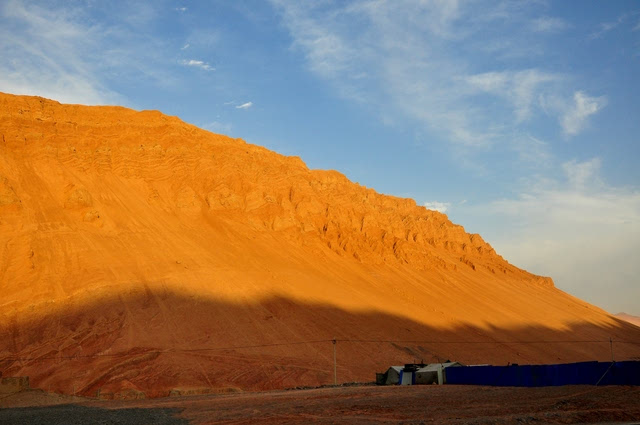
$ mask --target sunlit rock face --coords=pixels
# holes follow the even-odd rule
[[[210,133],[159,112],[62,104],[40,98],[0,94],[0,370],[5,375],[29,375],[33,387],[105,397],[163,396],[173,392],[276,388],[333,383],[333,340],[335,337],[338,381],[372,381],[376,370],[405,362],[455,360],[465,363],[531,363],[610,359],[610,340],[640,340],[640,330],[555,288],[550,278],[535,276],[506,262],[478,235],[469,234],[442,214],[416,205],[413,200],[385,196],[349,180],[337,171],[309,170],[299,157],[287,157],[231,137]],[[638,358],[637,346],[619,343],[614,347],[619,358]]]

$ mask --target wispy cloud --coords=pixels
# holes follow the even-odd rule
[[[514,199],[504,199],[474,208],[472,214],[490,216],[499,222],[495,229],[486,236],[493,246],[512,263],[535,273],[551,276],[560,288],[605,308],[616,303],[632,310],[637,309],[633,303],[640,298],[640,286],[636,285],[636,277],[640,272],[640,265],[634,261],[629,261],[629,252],[637,252],[640,248],[640,193],[631,189],[611,187],[604,183],[600,175],[601,160],[597,157],[583,162],[572,160],[562,164],[563,179],[540,178],[527,184],[527,189]]]
[[[434,201],[432,202],[424,202],[423,206],[427,208],[428,209],[444,213],[451,207],[451,203],[445,202]]]
[[[601,160],[597,157],[587,161],[579,162],[575,159],[564,163],[562,167],[567,179],[570,188],[578,190],[583,190],[589,186],[594,187],[601,187],[602,183],[599,176],[601,165]]]
[[[598,25],[598,29],[591,34],[589,38],[594,39],[601,38],[609,32],[619,27],[624,23],[628,21],[632,16],[637,16],[639,12],[637,10],[636,12],[626,13],[618,17],[615,21],[603,22]],[[640,28],[640,22],[631,30],[634,31]]]
[[[20,1],[10,0],[0,5],[0,90],[13,93],[38,95],[69,103],[96,104],[118,104],[132,106],[131,101],[113,89],[108,80],[117,74],[120,84],[143,80],[161,87],[176,85],[176,77],[160,65],[167,63],[162,53],[168,49],[163,40],[148,37],[145,30],[157,17],[154,8],[141,4],[129,5],[125,8],[114,8],[97,3],[90,9],[70,6],[63,8],[50,7],[47,2],[25,4]],[[108,11],[115,18],[110,22],[93,20],[89,13],[99,14]]]
[[[527,134],[514,137],[510,147],[518,156],[519,163],[529,168],[538,169],[545,168],[549,166],[553,158],[549,143],[542,140],[531,135]]]
[[[239,109],[246,110],[252,107],[254,102],[250,101],[244,103],[240,103],[235,101],[228,101],[223,103],[223,105],[228,106],[232,106],[236,109]]]
[[[10,1],[1,6],[2,17],[13,24],[0,26],[0,37],[3,41],[0,46],[0,90],[12,93],[38,95],[62,101],[89,104],[103,104],[117,101],[120,97],[105,87],[95,76],[93,66],[84,59],[84,54],[96,47],[96,40],[99,36],[99,28],[76,22],[73,15],[49,10],[33,5],[27,8],[21,2]]]
[[[591,97],[580,91],[574,93],[574,103],[568,108],[561,118],[561,125],[566,135],[576,135],[585,127],[588,118],[603,108],[607,102],[606,97]]]
[[[489,7],[451,1],[439,2],[413,2],[409,1],[385,2],[361,0],[342,5],[338,3],[323,6],[272,0],[281,12],[283,20],[293,39],[293,48],[304,55],[309,70],[335,87],[342,96],[377,110],[382,121],[392,123],[408,118],[421,124],[429,135],[430,143],[447,142],[458,152],[471,152],[509,144],[513,133],[528,133],[527,125],[536,114],[544,111],[540,101],[551,95],[570,98],[574,93],[565,89],[574,77],[539,68],[506,68],[494,60],[498,53],[489,49],[497,48],[502,56],[525,57],[530,53],[531,30],[549,33],[564,29],[569,25],[559,18],[543,17],[533,21],[516,6],[505,4]],[[505,44],[503,37],[487,35],[486,27],[507,25],[516,42]],[[471,56],[489,55],[496,69],[487,71],[486,67],[475,73]],[[517,37],[517,30],[522,32],[521,42]]]
[[[222,134],[229,135],[232,130],[232,124],[218,121],[214,121],[203,125],[201,127],[212,132]]]
[[[187,7],[179,7],[175,9],[177,11],[183,13],[187,11],[188,10]]]
[[[204,51],[215,47],[219,47],[220,43],[224,36],[219,29],[207,27],[197,26],[190,29],[189,36],[185,39],[185,43],[191,48],[195,50]]]
[[[473,127],[468,112],[456,106],[457,97],[453,81],[445,76],[455,73],[452,68],[456,66],[444,58],[429,54],[432,49],[424,49],[421,38],[427,36],[436,39],[448,39],[455,36],[451,23],[457,16],[457,3],[451,2],[420,4],[408,2],[397,4],[362,1],[331,9],[281,1],[273,1],[282,11],[284,21],[293,38],[293,47],[304,53],[310,70],[333,84],[341,95],[361,103],[378,107],[380,111],[390,109],[382,106],[392,104],[395,109],[446,134],[447,138],[458,143],[470,145],[484,145],[489,143],[490,136]],[[393,117],[387,116],[389,122],[394,121]]]
[[[181,59],[180,64],[185,65],[183,66],[196,67],[202,69],[206,71],[215,71],[215,68],[211,66],[207,63],[203,61],[191,59],[192,60],[182,60]]]
[[[244,110],[248,109],[253,106],[253,103],[251,102],[248,102],[244,103],[235,107],[237,109],[244,109]]]
[[[537,102],[541,93],[541,87],[549,83],[561,81],[561,76],[541,71],[537,69],[529,69],[516,72],[507,71],[499,72],[492,72],[473,75],[466,78],[468,83],[483,91],[503,97],[509,101],[513,106],[517,121],[521,122],[527,119],[531,116],[534,102]]]
[[[181,47],[181,50],[185,50],[189,48],[191,46],[189,45],[191,44],[187,43],[182,46],[184,47]]]
[[[531,27],[533,31],[541,33],[555,33],[563,31],[569,27],[568,23],[562,19],[554,17],[541,17],[535,19],[531,21]]]
[[[620,25],[621,21],[622,20],[617,20],[619,21],[602,23],[599,25],[599,29],[591,34],[590,38],[594,39],[602,37],[605,34]]]

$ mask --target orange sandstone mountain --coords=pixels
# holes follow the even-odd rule
[[[286,157],[238,139],[213,134],[156,111],[138,112],[124,108],[65,105],[41,98],[0,94],[0,371],[5,375],[29,375],[33,386],[55,391],[105,397],[160,396],[175,392],[218,391],[225,388],[262,389],[332,383],[334,378],[332,339],[336,338],[337,381],[368,381],[389,365],[423,359],[427,362],[451,359],[466,363],[555,362],[610,359],[609,337],[613,339],[617,359],[639,357],[639,329],[555,288],[550,278],[537,277],[506,262],[478,235],[469,234],[440,213],[417,206],[413,200],[390,197],[352,182],[336,171],[309,170],[298,157]]]

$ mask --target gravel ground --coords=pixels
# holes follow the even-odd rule
[[[139,425],[149,424],[158,425],[187,425],[190,421],[177,417],[183,409],[173,408],[140,408],[108,409],[75,405],[58,405],[58,406],[0,409],[0,424],[4,424],[65,425],[106,424]]]
[[[640,424],[640,387],[613,386],[609,387],[579,386],[528,388],[453,386],[401,386],[386,387],[364,386],[306,389],[167,398],[125,401],[86,401],[49,407],[28,407],[0,409],[0,424],[194,424],[304,424],[308,423],[325,424],[441,424],[563,424],[610,423]],[[34,394],[30,401],[35,404],[46,394]]]

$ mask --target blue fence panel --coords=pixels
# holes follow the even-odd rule
[[[543,386],[580,385],[640,385],[640,362],[634,361],[612,363],[588,362],[566,364],[544,365],[473,366],[450,368],[446,369],[447,384],[538,387]]]
[[[612,367],[608,371],[608,372],[602,379],[599,385],[640,385],[640,362],[636,361],[626,361],[624,362],[619,362],[613,363]]]

